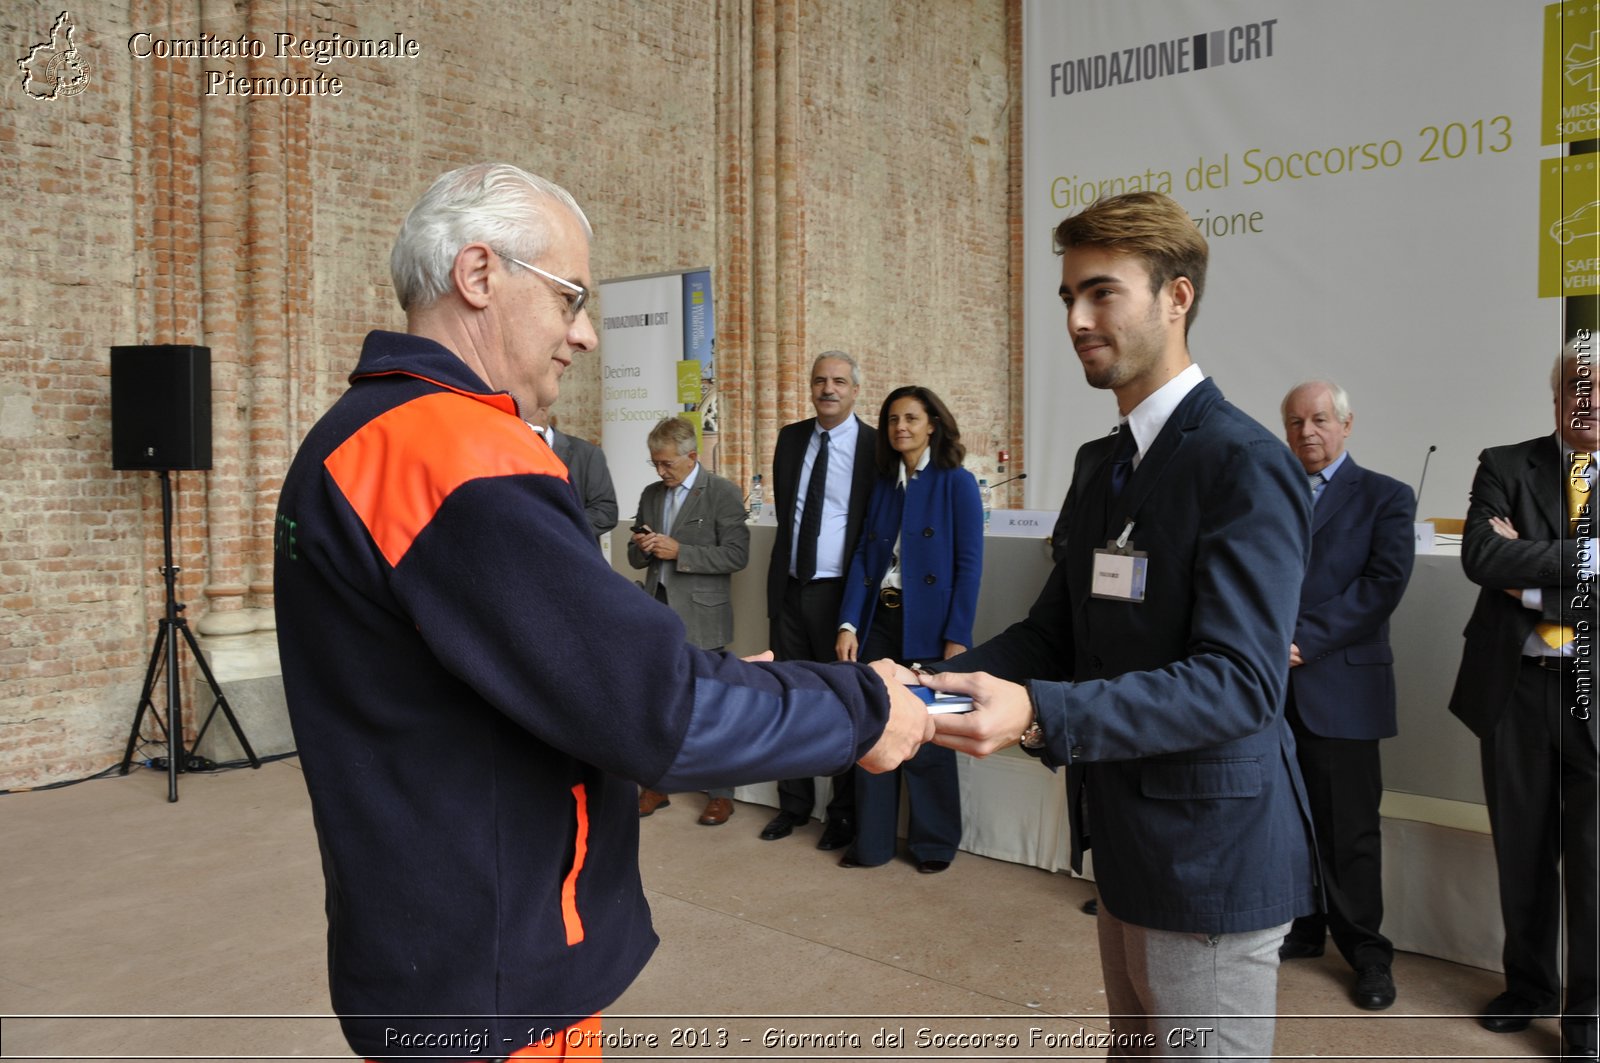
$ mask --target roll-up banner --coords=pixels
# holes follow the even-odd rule
[[[715,394],[710,375],[714,321],[709,270],[696,270],[604,281],[599,284],[601,314],[600,349],[602,388],[603,446],[617,495],[620,518],[625,525],[636,510],[643,488],[657,478],[648,466],[647,434],[661,418],[688,414],[702,428],[706,397]],[[702,460],[707,460],[706,447],[702,441]]]

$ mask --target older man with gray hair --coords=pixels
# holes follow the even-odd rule
[[[600,1014],[641,970],[657,943],[639,879],[635,783],[687,789],[842,769],[853,761],[880,771],[900,763],[932,732],[924,704],[870,667],[748,663],[690,646],[672,609],[647,599],[602,560],[563,465],[524,417],[556,400],[563,371],[598,342],[588,314],[590,226],[570,194],[509,164],[476,164],[440,176],[404,220],[390,262],[407,332],[370,332],[346,392],[305,438],[280,491],[275,586],[283,678],[324,862],[331,998],[353,1050],[370,1059],[527,1057],[599,1041]]]
[[[1496,1033],[1526,1030],[1535,1017],[1559,1012],[1567,1057],[1593,1060],[1596,1054],[1597,922],[1597,738],[1594,706],[1596,523],[1594,492],[1600,424],[1595,411],[1595,357],[1592,334],[1581,329],[1564,347],[1551,372],[1555,431],[1519,443],[1488,448],[1480,454],[1463,535],[1462,568],[1482,589],[1465,633],[1463,654],[1449,709],[1479,737],[1484,787],[1495,851],[1505,936],[1503,955],[1506,990],[1485,1005],[1478,1023]],[[1563,901],[1565,910],[1565,980],[1560,960]]]
[[[833,350],[818,355],[811,366],[809,393],[816,416],[784,426],[778,434],[772,463],[773,509],[777,524],[768,571],[767,600],[771,647],[779,660],[833,661],[836,657],[834,646],[845,581],[875,479],[875,431],[852,412],[862,384],[859,362],[848,352]],[[855,837],[854,774],[848,770],[832,778],[824,828],[815,846],[827,852],[849,846]],[[816,798],[813,778],[779,780],[779,811],[760,831],[762,840],[780,840],[810,821]]]
[[[1358,465],[1345,447],[1355,420],[1346,391],[1332,380],[1311,380],[1290,389],[1280,406],[1286,439],[1305,472],[1313,501],[1311,554],[1302,586],[1293,640],[1285,712],[1296,739],[1297,758],[1306,784],[1324,877],[1327,911],[1297,918],[1279,951],[1282,959],[1322,956],[1327,932],[1357,975],[1351,999],[1360,1008],[1383,1011],[1394,1004],[1393,945],[1380,931],[1383,914],[1380,805],[1383,791],[1378,741],[1397,734],[1396,693],[1388,623],[1407,586],[1414,565],[1414,495],[1406,484]]]
[[[627,548],[630,565],[646,570],[645,592],[673,609],[683,622],[690,642],[704,649],[721,650],[733,639],[734,623],[730,577],[748,564],[750,534],[740,491],[732,482],[707,470],[698,462],[697,433],[693,424],[681,416],[662,419],[647,436],[651,465],[659,479],[643,488]],[[734,812],[732,787],[709,788],[707,801],[697,822],[705,826],[721,826]],[[667,793],[646,787],[639,793],[639,816],[646,817],[671,803]]]

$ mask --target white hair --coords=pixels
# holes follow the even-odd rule
[[[1317,387],[1326,389],[1330,396],[1334,414],[1341,424],[1349,420],[1351,412],[1350,400],[1347,392],[1336,382],[1329,379],[1313,379],[1301,382],[1290,389],[1285,395],[1280,405],[1280,419],[1286,419],[1289,400],[1296,392],[1309,387]]]
[[[507,163],[477,163],[448,172],[436,179],[404,219],[391,254],[391,275],[399,303],[406,312],[426,307],[449,291],[456,256],[467,243],[483,242],[502,254],[534,262],[547,251],[550,240],[547,212],[552,203],[568,209],[581,225],[587,240],[593,233],[586,216],[570,194],[552,182]]]

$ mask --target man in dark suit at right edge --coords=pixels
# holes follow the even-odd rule
[[[1104,198],[1063,221],[1055,233],[1068,332],[1090,386],[1115,392],[1121,429],[1079,449],[1065,506],[1066,547],[1028,617],[967,654],[939,663],[925,685],[974,696],[975,711],[935,715],[936,742],[979,756],[1019,743],[1051,767],[1066,766],[1073,865],[1093,838],[1101,964],[1112,1031],[1111,1057],[1271,1058],[1280,945],[1292,920],[1317,906],[1310,817],[1283,708],[1287,668],[1310,536],[1311,500],[1303,471],[1275,435],[1230,404],[1190,359],[1186,335],[1203,289],[1209,249],[1184,208],[1162,194],[1139,192]]]
[[[1556,432],[1482,452],[1472,488],[1462,547],[1462,569],[1482,589],[1464,634],[1466,643],[1449,709],[1479,736],[1485,793],[1494,843],[1505,932],[1503,959],[1507,990],[1488,1003],[1478,1023],[1495,1033],[1526,1030],[1533,1017],[1560,1012],[1566,1059],[1596,1058],[1597,864],[1596,858],[1597,754],[1594,696],[1595,652],[1595,453],[1600,436],[1594,406],[1595,361],[1591,334],[1584,329],[1564,347],[1551,376]],[[1563,880],[1567,928],[1565,998],[1559,962]]]
[[[875,431],[852,413],[861,385],[859,365],[849,353],[831,350],[816,357],[811,370],[810,397],[817,416],[781,428],[773,457],[773,500],[778,525],[768,572],[768,610],[772,650],[777,660],[833,662],[844,579],[856,544],[874,479]],[[778,782],[780,809],[759,834],[763,840],[779,840],[809,821],[815,802],[815,780],[806,778]],[[835,775],[819,850],[835,850],[850,845],[855,833],[853,772]],[[827,453],[826,475],[817,480],[818,456]],[[814,499],[820,502],[809,515],[805,509]]]

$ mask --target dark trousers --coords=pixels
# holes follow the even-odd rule
[[[896,770],[875,775],[856,768],[857,832],[851,856],[863,866],[875,866],[891,860],[896,852],[900,785],[904,779],[908,803],[908,845],[913,860],[953,861],[961,838],[961,815],[958,774],[954,751],[929,743]],[[903,661],[903,610],[880,607],[875,610],[872,626],[858,652],[858,660],[868,662],[886,657]]]
[[[791,577],[786,580],[783,602],[776,615],[771,618],[770,644],[777,661],[836,661],[835,648],[844,581],[839,578],[801,582]],[[812,777],[778,781],[780,810],[789,814],[809,818],[815,803],[815,785]],[[831,821],[853,821],[855,813],[854,769],[848,769],[832,778],[832,794],[827,806],[827,818]]]
[[[1336,946],[1353,969],[1393,962],[1393,943],[1379,932],[1383,917],[1381,820],[1379,810],[1383,790],[1378,740],[1322,738],[1305,729],[1290,693],[1287,715],[1296,740],[1298,760],[1309,798],[1318,854],[1323,868],[1329,911],[1301,917],[1293,923],[1289,938],[1318,945],[1330,929]]]
[[[1562,1026],[1571,1044],[1595,1045],[1597,946],[1597,896],[1600,880],[1596,857],[1597,755],[1591,721],[1578,720],[1563,706],[1562,685],[1572,686],[1574,676],[1523,662],[1511,704],[1491,736],[1481,742],[1483,778],[1497,862],[1505,938],[1503,958],[1507,990],[1536,1008],[1552,1007],[1561,999],[1560,926],[1563,879],[1567,921],[1565,997]]]

